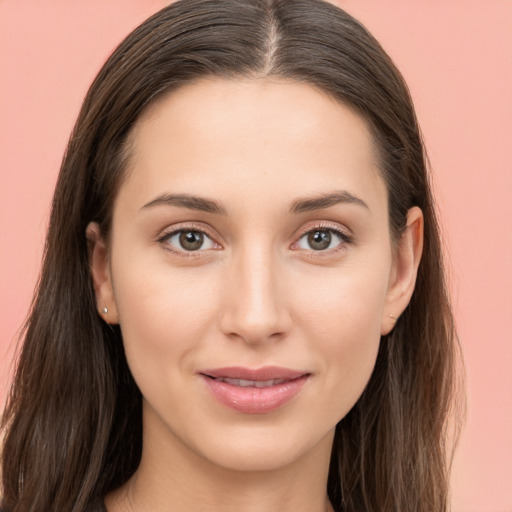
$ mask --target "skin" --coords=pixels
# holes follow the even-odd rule
[[[109,511],[152,511],[323,512],[329,508],[325,490],[334,429],[359,398],[373,371],[381,335],[389,332],[412,295],[422,248],[422,213],[417,207],[409,210],[406,232],[395,246],[390,237],[386,187],[378,169],[366,123],[357,113],[310,85],[280,80],[229,81],[211,78],[188,85],[158,100],[145,111],[130,135],[131,153],[127,175],[116,198],[109,245],[93,222],[86,229],[91,248],[91,266],[99,310],[107,323],[120,323],[129,366],[144,397],[143,410],[144,446],[141,464],[133,479],[105,499]],[[284,406],[264,414],[243,414],[216,401],[197,372],[201,369],[234,366],[259,368],[270,364],[311,373],[300,393]],[[149,204],[164,194],[186,194],[214,200],[225,213],[208,212],[174,204]],[[326,207],[297,212],[292,207],[297,201],[343,192],[361,201],[341,201]],[[166,236],[180,229],[206,232],[205,244],[197,251],[185,251],[178,236]],[[319,230],[332,236],[328,249],[313,249],[307,234]]]

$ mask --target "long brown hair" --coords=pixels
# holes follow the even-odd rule
[[[119,327],[110,327],[98,317],[90,273],[85,229],[90,220],[99,222],[104,237],[109,233],[113,203],[125,171],[127,136],[143,110],[158,96],[206,75],[233,78],[285,77],[317,86],[358,111],[369,123],[389,197],[389,222],[395,242],[404,230],[408,208],[419,205],[425,218],[424,251],[412,300],[390,334],[382,338],[375,369],[363,395],[337,426],[328,482],[328,494],[336,511],[353,512],[442,512],[448,509],[448,464],[446,454],[446,429],[454,392],[454,366],[457,350],[451,311],[445,285],[439,236],[422,141],[409,92],[398,70],[376,40],[355,19],[334,5],[318,0],[181,0],[156,13],[128,36],[105,63],[87,94],[64,157],[54,197],[41,276],[25,330],[15,377],[2,423],[6,433],[2,456],[3,510],[10,512],[33,511],[85,511],[95,497],[102,496],[124,483],[135,472],[141,457],[141,395],[127,367]]]

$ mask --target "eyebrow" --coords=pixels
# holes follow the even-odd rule
[[[163,194],[144,205],[141,209],[149,208],[162,205],[183,207],[189,209],[202,211],[215,214],[223,215],[227,214],[226,209],[219,203],[211,199],[185,194]]]
[[[341,203],[344,204],[354,204],[369,209],[368,205],[361,199],[346,191],[338,191],[330,193],[324,194],[315,197],[299,199],[293,201],[289,212],[296,213],[302,213],[331,207]]]
[[[144,205],[141,210],[158,206],[174,206],[221,215],[227,215],[227,210],[218,202],[212,199],[186,194],[162,194]],[[361,206],[369,210],[368,205],[361,199],[346,191],[335,191],[337,192],[328,193],[313,197],[298,199],[293,201],[290,207],[290,213],[302,213],[331,207],[341,203],[344,204],[353,204]]]

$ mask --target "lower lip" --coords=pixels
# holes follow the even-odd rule
[[[298,394],[309,377],[305,375],[299,378],[281,383],[276,385],[263,388],[237,386],[202,375],[203,378],[216,399],[221,403],[237,411],[249,414],[267,413],[283,406]]]

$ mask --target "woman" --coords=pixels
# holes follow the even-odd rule
[[[87,95],[66,152],[54,198],[41,281],[27,327],[12,393],[2,422],[6,432],[2,457],[3,511],[169,510],[348,511],[442,511],[447,509],[446,425],[452,396],[455,344],[451,313],[445,289],[437,227],[420,134],[407,88],[388,56],[360,24],[336,6],[316,0],[181,0],[160,11],[128,36],[103,67]]]

